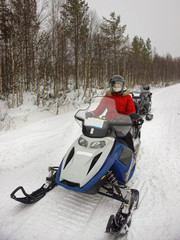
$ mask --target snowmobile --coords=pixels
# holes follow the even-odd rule
[[[106,118],[107,109],[99,116],[93,116],[92,112],[103,98],[96,97],[92,100],[90,105],[88,108],[80,110],[75,114],[75,118],[82,127],[82,133],[72,145],[67,152],[61,162],[59,167],[49,167],[49,175],[46,179],[46,183],[40,188],[30,194],[27,193],[22,186],[15,189],[10,196],[15,200],[25,204],[31,204],[38,201],[57,185],[70,190],[78,192],[83,192],[87,194],[99,194],[116,200],[120,202],[120,207],[115,215],[111,215],[106,227],[106,232],[114,234],[118,236],[124,236],[128,231],[131,222],[131,218],[134,211],[138,207],[139,194],[138,190],[127,187],[127,182],[132,178],[136,165],[136,159],[140,144],[140,135],[141,127],[144,121],[137,113],[133,113],[131,116],[120,114],[112,107],[111,110],[111,119]],[[133,137],[136,156],[123,139],[124,136],[131,131]],[[113,99],[107,97],[105,100],[106,104],[116,105]],[[23,197],[17,197],[17,192],[23,193]]]
[[[131,95],[133,99],[136,110],[137,113],[141,115],[145,115],[146,120],[152,120],[153,118],[153,114],[149,113],[151,112],[152,98],[152,93],[150,91],[150,87],[148,86],[144,87],[140,85],[137,85],[135,86],[136,90],[131,92]]]

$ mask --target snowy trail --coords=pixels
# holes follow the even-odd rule
[[[42,120],[0,135],[0,240],[42,240],[62,240],[75,239],[114,240],[114,237],[104,233],[107,222],[110,215],[115,213],[119,205],[117,201],[105,198],[99,195],[94,196],[72,192],[57,186],[53,191],[49,192],[44,199],[31,206],[25,206],[10,199],[9,195],[14,188],[22,184],[27,191],[31,192],[42,185],[47,174],[47,170],[48,166],[59,165],[60,161],[71,144],[81,132],[81,130],[73,118],[74,112],[70,112],[65,114],[54,117],[48,118]],[[142,130],[142,141],[136,169],[134,176],[128,185],[140,191],[140,201],[139,208],[134,214],[130,230],[128,236],[124,239],[131,240],[180,240],[180,234],[180,152],[179,148],[180,144],[180,84],[160,89],[154,89],[153,94],[153,102],[152,111],[154,115],[154,119],[150,122],[145,121]]]
[[[180,218],[179,220],[180,212],[180,153],[179,149],[180,143],[180,108],[179,104],[180,100],[180,85],[162,89],[153,96],[153,108],[154,118],[152,122],[146,122],[143,127],[142,134],[142,141],[140,157],[136,171],[136,176],[138,180],[134,177],[133,181],[143,185],[142,189],[140,189],[140,205],[135,217],[137,220],[133,221],[131,235],[134,231],[134,236],[138,233],[139,236],[143,235],[145,239],[180,239]]]

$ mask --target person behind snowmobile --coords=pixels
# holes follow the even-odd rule
[[[118,75],[113,75],[110,79],[109,83],[110,89],[102,100],[99,105],[94,111],[90,112],[88,117],[96,115],[101,115],[107,107],[106,119],[112,119],[115,117],[116,111],[121,114],[123,114],[133,116],[133,113],[136,113],[135,106],[132,98],[129,94],[129,91],[125,88],[124,84],[125,82],[122,76]],[[131,133],[130,132],[121,140],[124,140],[134,153],[134,146]],[[106,104],[107,97],[109,98],[113,98],[115,101],[115,108],[114,106],[110,106]],[[117,109],[114,112],[113,109]]]

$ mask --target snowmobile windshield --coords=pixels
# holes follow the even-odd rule
[[[142,85],[135,85],[135,86],[132,92],[131,93],[132,97],[135,98],[139,98],[143,96],[141,95],[148,95],[150,93],[149,89],[150,91],[150,87],[148,86],[143,87]]]
[[[90,137],[101,137],[110,136],[114,134],[114,133],[119,137],[125,137],[130,130],[132,125],[132,122],[130,116],[118,113],[116,109],[116,104],[114,100],[114,99],[107,97],[96,97],[92,99],[90,104],[86,109],[82,109],[78,111],[75,115],[76,119],[81,122],[83,134]]]

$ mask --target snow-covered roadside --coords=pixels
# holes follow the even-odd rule
[[[91,196],[68,191],[59,187],[48,193],[46,197],[39,202],[32,206],[25,206],[14,201],[9,196],[10,192],[16,187],[22,184],[29,193],[38,187],[42,185],[47,174],[47,167],[50,165],[59,165],[63,156],[71,144],[81,132],[81,130],[73,118],[75,110],[56,116],[49,116],[38,121],[36,114],[22,125],[13,130],[6,132],[0,134],[0,140],[0,239],[19,240],[41,239],[46,240],[91,239],[99,240],[114,239],[115,238],[104,233],[105,227],[108,219],[110,215],[115,213],[118,207],[119,203],[101,196]],[[142,129],[142,142],[137,166],[134,177],[129,184],[130,187],[137,188],[140,192],[140,203],[139,208],[133,216],[132,224],[127,239],[130,240],[152,240],[180,240],[179,220],[180,212],[180,187],[179,183],[180,175],[180,152],[179,148],[180,144],[180,109],[179,105],[180,99],[180,84],[168,87],[153,90],[153,102],[152,111],[154,115],[154,119],[150,122],[145,122]]]
[[[136,170],[136,177],[133,179],[135,187],[139,188],[141,194],[139,210],[137,212],[134,218],[131,231],[129,235],[131,239],[136,239],[136,235],[144,237],[141,239],[161,239],[165,240],[172,239],[180,239],[180,217],[180,155],[180,108],[179,104],[180,98],[180,84],[160,89],[153,94],[153,107],[154,119],[150,122],[145,122],[142,132],[142,143],[140,156]]]

